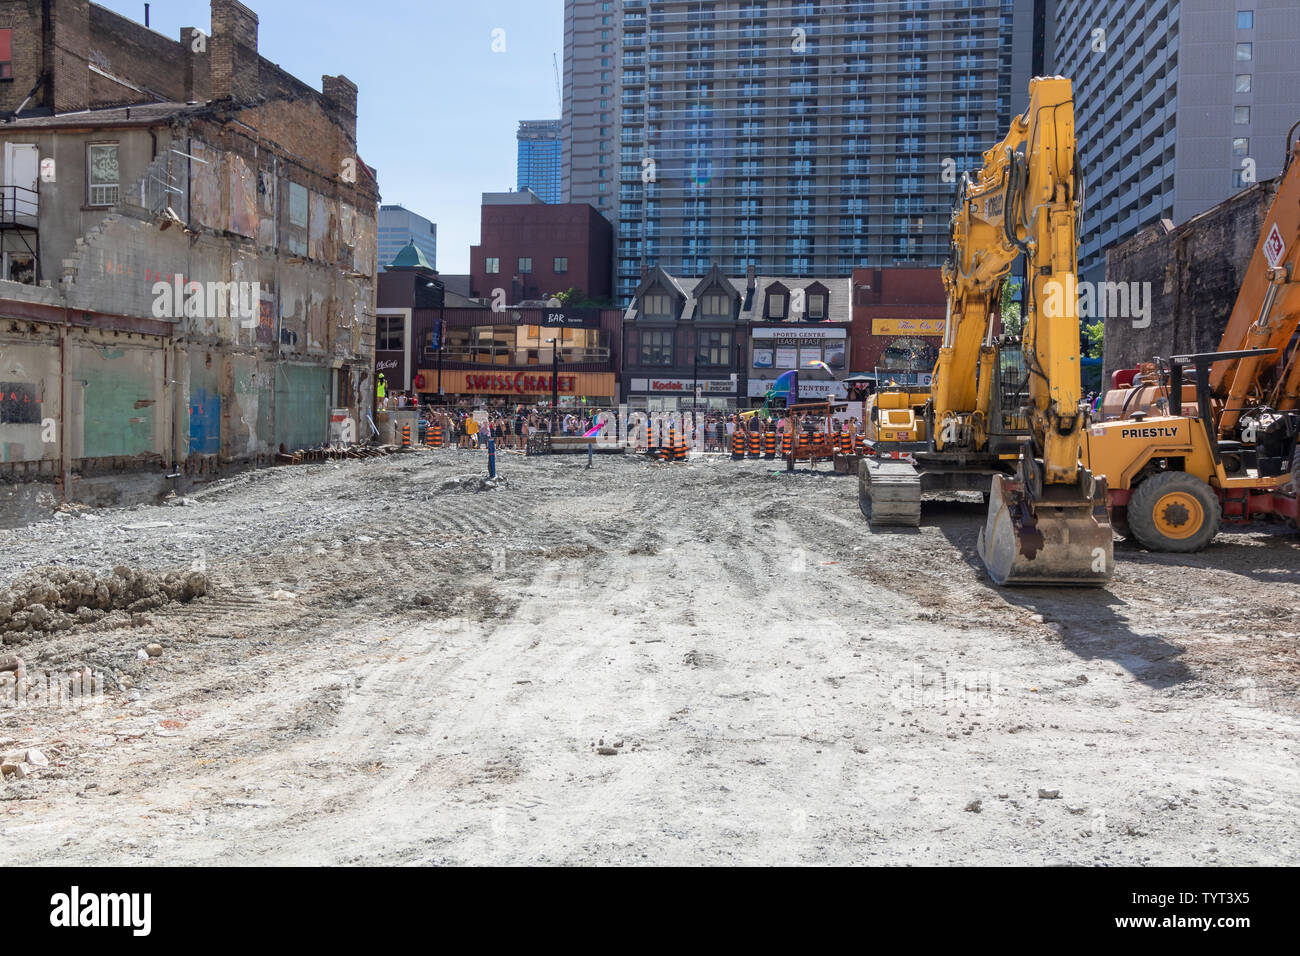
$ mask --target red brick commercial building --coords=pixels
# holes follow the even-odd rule
[[[562,407],[605,406],[617,403],[622,310],[526,307],[497,310],[467,300],[449,290],[439,295],[435,284],[443,281],[413,246],[408,246],[378,278],[376,372],[384,373],[390,391],[416,392],[423,403],[469,407],[549,404],[554,393]]]
[[[484,193],[481,211],[481,244],[471,247],[471,296],[491,301],[499,288],[504,292],[503,306],[539,300],[575,287],[593,299],[608,299],[612,291],[613,230],[611,224],[593,207],[586,203],[546,204],[528,190],[512,193]]]
[[[939,268],[881,268],[854,270],[850,368],[856,372],[872,374],[878,369],[910,370],[926,376],[933,367],[944,331],[946,296]]]

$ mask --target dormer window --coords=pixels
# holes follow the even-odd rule
[[[670,296],[662,293],[652,293],[643,296],[641,313],[646,317],[653,318],[669,318],[671,314]]]
[[[826,317],[826,298],[824,294],[818,293],[810,293],[807,297],[807,317],[809,321],[823,321]]]
[[[784,320],[786,316],[787,301],[786,296],[783,292],[768,292],[767,301],[766,318],[774,320]]]
[[[700,301],[700,314],[703,319],[710,320],[730,320],[732,316],[732,297],[723,294],[711,293],[703,296]]]
[[[829,318],[829,291],[825,285],[820,282],[814,282],[805,289],[805,307],[803,319],[809,322],[823,322]]]

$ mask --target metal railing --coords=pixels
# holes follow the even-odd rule
[[[36,227],[39,208],[39,195],[36,190],[12,185],[0,186],[0,224]]]

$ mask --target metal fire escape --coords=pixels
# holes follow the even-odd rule
[[[12,232],[16,234],[32,257],[35,269],[31,284],[40,285],[42,276],[39,253],[38,222],[39,196],[37,190],[13,185],[0,186],[0,236]],[[12,278],[5,274],[4,279]]]

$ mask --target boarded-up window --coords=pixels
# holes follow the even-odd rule
[[[289,217],[291,225],[303,228],[308,226],[308,191],[305,186],[295,183],[290,183],[289,197],[290,203]]]
[[[307,252],[307,228],[309,216],[309,194],[305,186],[290,182],[288,190],[288,224],[284,232],[283,240],[291,255],[305,256]]]
[[[217,150],[195,140],[190,146],[190,153],[194,158],[188,164],[191,176],[191,212],[197,222],[208,228],[220,231],[227,228],[226,214],[223,210],[222,191],[221,155]]]
[[[0,424],[41,424],[40,399],[33,385],[22,383],[8,383],[0,382]]]
[[[259,217],[257,210],[257,183],[255,171],[246,164],[241,156],[228,152],[229,188],[229,232],[251,238],[257,237]]]

